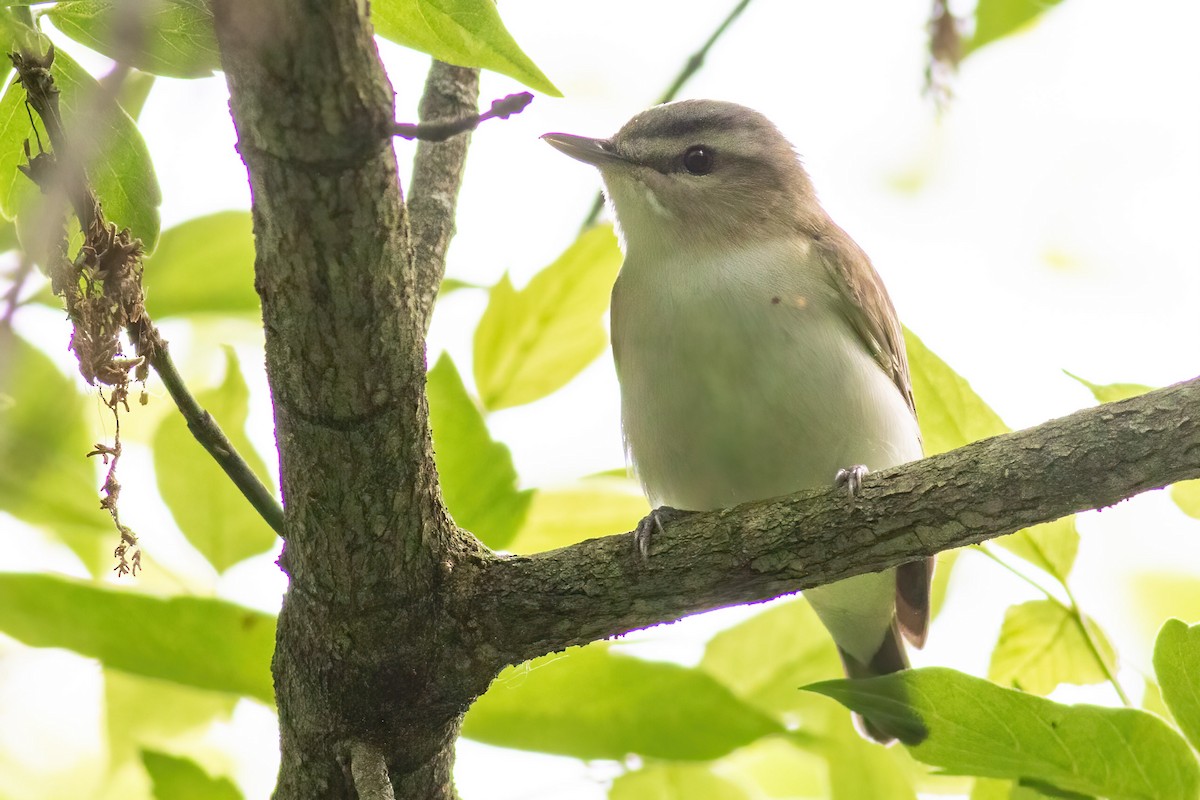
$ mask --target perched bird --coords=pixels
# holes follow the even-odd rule
[[[627,451],[651,504],[690,510],[712,510],[839,482],[855,491],[863,473],[918,459],[922,454],[901,327],[887,292],[863,250],[821,209],[809,177],[789,142],[763,114],[729,102],[690,100],[656,106],[634,117],[609,139],[550,133],[542,138],[563,153],[598,168],[618,223],[625,259],[612,293],[611,326]],[[928,632],[931,559],[809,590],[803,593],[835,640],[848,675],[857,679],[895,672],[909,666],[900,634],[920,648]],[[864,732],[881,742],[893,738],[867,719]]]

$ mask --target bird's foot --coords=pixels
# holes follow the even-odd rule
[[[835,476],[835,487],[845,487],[850,498],[856,497],[860,489],[864,477],[868,474],[869,470],[865,465],[860,464],[851,466],[847,468],[840,469]]]
[[[662,506],[653,510],[639,522],[633,533],[635,547],[642,561],[646,562],[649,558],[650,547],[653,536],[664,533],[664,521],[670,521],[685,513],[679,509],[668,506]]]

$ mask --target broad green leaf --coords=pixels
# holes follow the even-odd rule
[[[741,699],[764,712],[789,721],[798,717],[804,729],[811,733],[818,721],[823,724],[826,713],[822,703],[813,703],[813,697],[797,690],[803,685],[842,674],[840,663],[832,640],[807,602],[800,597],[775,604],[751,618],[716,635],[709,641],[699,667],[727,687]],[[814,709],[820,720],[813,719]]]
[[[735,751],[719,761],[722,774],[732,775],[756,787],[765,798],[825,798],[830,794],[827,760],[810,749],[806,749],[791,741],[791,737],[770,737],[761,739]]]
[[[11,220],[0,218],[0,253],[7,252],[18,247],[19,243],[15,226]]]
[[[241,800],[243,795],[233,782],[223,777],[212,777],[192,760],[150,750],[142,750],[142,761],[151,778],[155,800]]]
[[[842,714],[830,719],[830,735],[827,747],[832,800],[858,800],[866,798],[873,800],[916,800],[916,793],[911,781],[900,766],[893,751],[865,740],[859,735],[848,717]]]
[[[988,778],[981,778],[976,780],[969,800],[1042,800],[1051,796],[1029,787],[1019,785],[1011,781]],[[1067,793],[1060,793],[1053,796],[1058,800],[1068,797]],[[1088,800],[1086,796],[1071,794],[1070,796]]]
[[[250,212],[244,211],[224,211],[186,221],[165,231],[153,256],[146,260],[144,275],[147,308],[155,319],[178,315],[208,313],[224,315],[233,314],[260,314],[260,301],[254,287],[254,269],[255,253]]]
[[[1036,600],[1010,607],[1006,613],[997,644],[993,651],[988,676],[995,683],[1040,695],[1050,694],[1060,683],[1081,685],[1104,682],[1107,677],[1075,619],[1066,608],[1049,600]],[[1115,674],[1116,654],[1107,638],[1093,621],[1085,617],[1085,622],[1105,661]]]
[[[607,343],[602,321],[622,258],[611,226],[604,225],[587,230],[556,261],[535,275],[525,288],[517,291],[506,276],[490,291],[490,299],[474,336],[474,371],[476,384],[485,408],[493,410],[525,404],[541,398],[563,386],[602,353]]]
[[[523,524],[508,549],[518,553],[543,552],[601,536],[630,531],[651,511],[643,495],[628,490],[626,482],[602,479],[590,479],[573,486],[555,489],[539,489],[534,496]]]
[[[960,447],[974,441],[1006,433],[1009,429],[996,413],[975,393],[966,380],[957,374],[907,328],[905,334],[914,394],[926,455],[933,455]],[[1078,536],[1072,516],[995,539],[996,543],[1061,580],[1069,574],[1077,552]]]
[[[1195,519],[1200,519],[1200,479],[1178,482],[1170,487],[1170,495],[1172,499],[1184,513]]]
[[[630,754],[685,761],[714,759],[769,734],[782,732],[781,726],[741,701],[703,671],[666,663],[651,662],[611,652],[605,644],[599,643],[540,658],[505,670],[467,713],[462,733],[469,738],[501,746],[561,754],[586,759],[623,759]]]
[[[85,401],[72,380],[58,371],[50,359],[12,332],[12,328],[0,325],[0,465],[0,509],[29,524],[45,528],[67,544],[92,572],[105,572],[118,536],[109,514],[100,508],[99,488],[101,483],[91,460],[86,455],[92,447],[84,417]]]
[[[1064,370],[1066,375],[1078,382],[1090,391],[1099,403],[1113,402],[1138,396],[1154,390],[1154,387],[1130,383],[1096,384],[1068,371]]]
[[[80,43],[108,57],[149,73],[176,78],[208,77],[221,67],[211,10],[205,0],[140,0],[135,4],[114,0],[60,0],[46,13],[57,28]]]
[[[914,334],[906,328],[905,337],[915,402],[926,455],[934,455],[957,448],[972,442],[1009,432],[1008,428],[996,413],[977,395],[968,382],[935,354]]]
[[[1063,582],[1070,573],[1078,550],[1079,536],[1075,523],[1075,518],[1071,516],[1048,523],[1033,526],[1013,534],[997,538],[993,542],[1041,569]]]
[[[1153,661],[1163,698],[1179,727],[1198,751],[1200,751],[1200,625],[1189,626],[1178,619],[1170,619],[1163,625],[1155,645]]]
[[[273,531],[189,431],[181,414],[170,414],[161,423],[152,441],[158,489],[183,533],[219,572],[244,559],[271,549],[277,540]],[[254,472],[266,483],[270,480],[264,463],[252,446],[245,432],[250,397],[232,349],[226,347],[226,373],[222,386],[196,394],[196,399],[218,422],[237,451]]]
[[[709,766],[684,763],[655,763],[633,772],[626,773],[615,779],[608,794],[609,800],[750,800],[751,796],[738,784],[716,774]]]
[[[94,154],[87,164],[87,173],[108,221],[129,230],[141,240],[147,252],[152,251],[158,239],[161,195],[148,149],[135,122],[113,101],[104,102],[99,85],[85,70],[61,51],[57,51],[51,71],[60,92],[64,128],[76,151]],[[25,105],[25,93],[20,84],[12,82],[0,100],[0,211],[8,218],[18,217],[18,232],[26,249],[37,253],[43,248],[44,204],[39,190],[17,167],[25,164],[24,142],[29,140],[33,155],[37,154],[36,140]],[[38,130],[46,147],[44,128],[39,120]]]
[[[964,43],[963,51],[964,57],[988,44],[1033,25],[1041,14],[1058,4],[1061,0],[979,0],[975,10],[975,28],[973,36]]]
[[[221,600],[193,597],[160,598],[125,590],[100,587],[91,583],[41,574],[0,573],[0,631],[32,647],[62,647],[101,661],[105,667],[194,687],[248,696],[269,704],[274,701],[270,664],[275,642],[275,617]]]
[[[429,54],[438,59],[455,65],[488,69],[515,78],[531,88],[556,97],[562,94],[519,47],[506,29],[492,0],[374,0],[371,5],[372,20],[378,35],[397,43]]]
[[[1200,793],[1200,768],[1185,741],[1158,717],[1135,709],[1117,709],[1086,705],[1066,706],[944,668],[925,668],[862,681],[831,681],[807,687],[904,734],[913,757],[951,773],[1020,780],[1026,783],[1119,800],[1194,800]]]
[[[107,668],[104,672],[105,689],[104,693],[107,746],[111,770],[115,771],[131,759],[140,757],[141,748],[168,746],[182,736],[192,732],[200,733],[215,721],[228,722],[239,699],[233,695],[203,690],[171,682],[143,677]]]
[[[449,511],[458,525],[471,532],[493,550],[506,548],[513,539],[525,518],[535,494],[532,490],[519,490],[517,474],[508,447],[492,439],[481,412],[469,396],[453,362],[447,354],[443,354],[426,378],[433,443],[443,497]]]

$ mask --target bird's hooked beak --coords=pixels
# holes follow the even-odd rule
[[[540,138],[561,152],[579,161],[598,167],[626,160],[616,152],[611,139],[598,139],[562,133],[547,133]]]

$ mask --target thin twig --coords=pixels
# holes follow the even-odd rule
[[[473,130],[485,121],[495,118],[505,119],[524,110],[533,99],[533,94],[526,92],[522,92],[494,101],[490,109],[484,113],[441,122],[403,123],[395,123],[390,130],[392,135],[411,140],[415,139],[434,142],[443,142],[453,136]]]
[[[443,142],[420,141],[414,157],[408,215],[417,280],[414,289],[415,313],[423,331],[428,329],[434,303],[445,271],[446,255],[454,233],[457,202],[464,175],[465,163],[471,137],[469,133]],[[450,65],[436,60],[431,65],[418,111],[420,120],[468,117],[477,112],[480,70]]]
[[[658,99],[655,104],[667,103],[674,99],[683,87],[703,66],[710,50],[751,2],[751,0],[740,0],[698,50],[688,57],[680,71]],[[604,204],[603,193],[598,193],[589,212],[580,229],[586,230],[596,223]]]
[[[273,530],[281,537],[285,532],[283,508],[272,492],[256,475],[225,434],[213,416],[202,407],[188,389],[169,354],[166,343],[146,320],[149,334],[157,338],[149,363],[158,375],[184,418],[191,433],[218,464],[238,489]]]
[[[168,353],[166,345],[142,305],[141,272],[141,242],[105,220],[103,210],[87,178],[84,160],[72,147],[63,127],[56,86],[50,72],[54,57],[52,46],[43,57],[30,53],[12,54],[29,104],[42,119],[53,153],[39,153],[21,170],[45,190],[49,188],[66,194],[85,234],[85,245],[73,263],[64,252],[49,269],[55,293],[63,295],[76,330],[71,340],[86,378],[114,386],[113,404],[124,401],[131,368],[136,370],[136,378],[143,381],[150,367],[159,374],[193,434],[272,528],[282,536],[284,515],[279,503],[237,452],[217,424],[188,391]],[[112,314],[104,320],[86,319],[90,295],[80,294],[79,275],[83,276],[90,294],[101,287],[102,307]],[[114,321],[120,322],[137,351],[138,358],[121,358],[115,332],[109,329]],[[107,91],[115,93],[120,82],[112,82]]]

